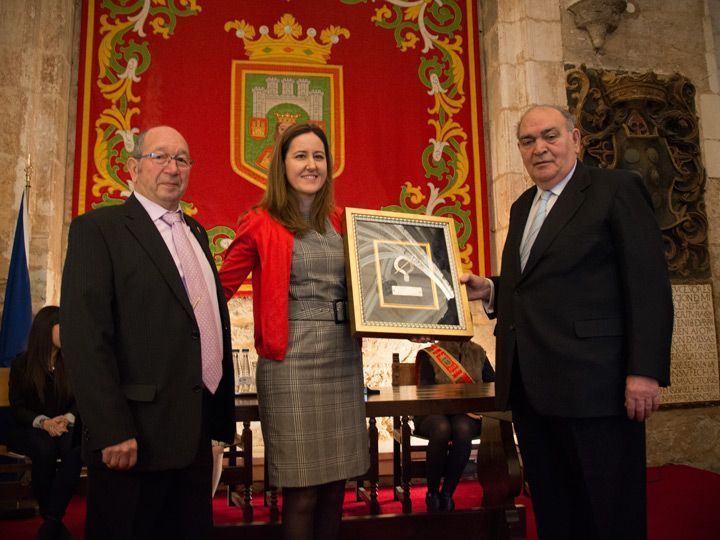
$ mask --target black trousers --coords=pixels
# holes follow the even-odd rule
[[[643,540],[647,538],[646,517],[646,485],[645,424],[630,420],[623,416],[592,418],[549,417],[539,414],[528,402],[523,392],[514,391],[512,398],[513,419],[524,466],[525,478],[528,483],[536,517],[539,540]]]
[[[194,461],[186,468],[160,471],[118,471],[96,466],[88,467],[87,516],[85,530],[85,540],[133,540],[169,538],[176,540],[204,540],[211,537],[213,524],[211,490],[212,456],[210,438],[204,425]],[[203,414],[209,409],[204,407]]]
[[[82,464],[80,448],[73,443],[73,428],[69,427],[67,432],[58,437],[52,437],[44,430],[31,427],[24,427],[15,430],[11,438],[10,447],[15,451],[31,458],[32,462],[32,492],[38,503],[41,515],[45,518],[50,518],[61,520],[72,497],[78,485]]]

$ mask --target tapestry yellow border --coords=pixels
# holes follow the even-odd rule
[[[84,82],[83,93],[83,106],[81,124],[81,157],[78,187],[78,193],[77,214],[81,216],[85,211],[88,169],[89,135],[90,112],[91,90],[91,69],[94,52],[93,44],[94,42],[94,27],[95,7],[94,2],[91,1],[86,4],[88,6],[85,49]]]

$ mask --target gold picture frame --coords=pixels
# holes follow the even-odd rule
[[[460,284],[461,267],[456,233],[452,218],[352,208],[345,208],[346,273],[348,282],[350,321],[353,334],[363,337],[407,338],[415,336],[426,336],[432,338],[466,340],[473,336],[473,325],[465,287]]]

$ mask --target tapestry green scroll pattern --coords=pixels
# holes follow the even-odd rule
[[[308,121],[322,126],[331,143],[336,197],[339,205],[453,217],[457,228],[463,268],[479,273],[489,273],[488,226],[475,3],[471,0],[392,0],[367,2],[360,0],[248,0],[241,3],[230,0],[83,0],[83,8],[73,215],[103,206],[121,204],[134,189],[125,165],[141,130],[162,123],[176,128],[187,137],[195,163],[182,207],[207,227],[211,248],[218,264],[233,235],[238,216],[259,201],[265,188],[265,175],[276,135],[292,123]]]

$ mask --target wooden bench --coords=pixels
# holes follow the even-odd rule
[[[37,512],[37,505],[31,493],[31,462],[29,458],[9,451],[4,440],[0,440],[0,517],[22,518],[34,516]],[[9,407],[9,376],[10,368],[0,368],[0,415],[4,415],[5,425],[9,423],[10,412]]]

